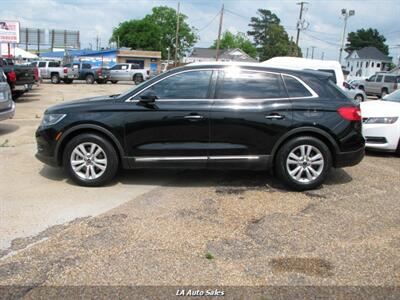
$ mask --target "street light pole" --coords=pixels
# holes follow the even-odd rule
[[[356,11],[352,10],[347,11],[347,9],[343,9],[342,8],[341,13],[344,18],[344,24],[343,29],[341,46],[339,54],[339,62],[341,65],[342,59],[342,54],[344,47],[345,38],[346,32],[347,22],[348,18],[354,15]]]

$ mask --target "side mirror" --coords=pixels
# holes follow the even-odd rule
[[[371,80],[368,78],[366,78],[365,81],[369,82]]]
[[[140,96],[140,101],[141,103],[150,104],[154,103],[157,98],[158,98],[153,92],[149,91],[150,92],[147,92]]]

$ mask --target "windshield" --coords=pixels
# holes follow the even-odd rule
[[[386,96],[381,100],[385,101],[389,101],[398,102],[400,103],[400,89],[399,89],[394,92]]]

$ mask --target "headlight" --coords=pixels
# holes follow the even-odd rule
[[[50,126],[55,124],[61,121],[66,115],[67,114],[45,114],[43,117],[41,124],[42,127]]]
[[[398,117],[371,117],[364,120],[364,123],[369,124],[391,124],[395,123],[398,119]]]

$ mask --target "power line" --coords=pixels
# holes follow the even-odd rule
[[[339,46],[340,48],[340,44],[338,43],[336,43],[324,40],[309,34],[310,33],[303,32],[304,36],[305,34],[306,36],[311,38],[325,43],[328,44],[335,46]]]
[[[212,18],[210,22],[205,25],[205,26],[198,30],[198,32],[199,32],[205,29],[211,25],[214,21],[220,14],[220,11],[218,11],[218,13]]]

